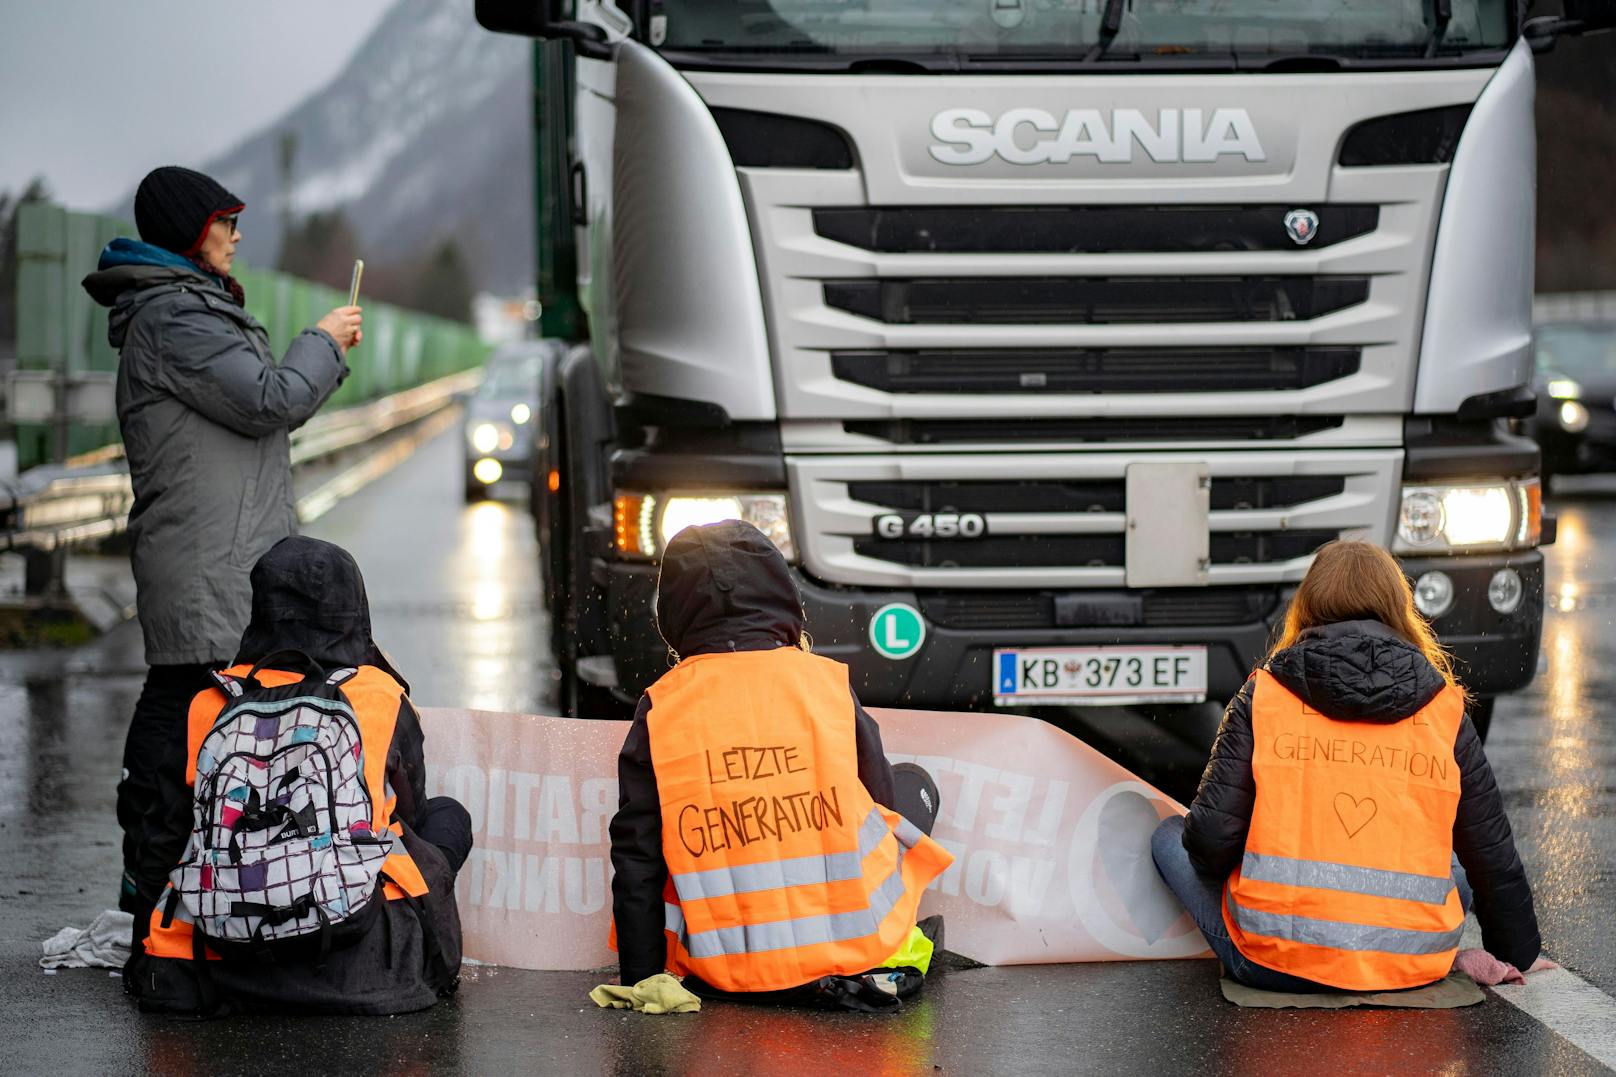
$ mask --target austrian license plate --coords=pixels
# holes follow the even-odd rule
[[[1203,646],[1157,646],[1123,647],[1086,647],[999,649],[994,652],[994,702],[1001,706],[1037,704],[1082,705],[1120,705],[1157,702],[1203,702],[1207,691],[1207,648]]]

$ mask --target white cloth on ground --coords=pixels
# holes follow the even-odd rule
[[[98,967],[122,969],[129,957],[133,919],[130,913],[108,909],[96,917],[87,928],[66,927],[42,943],[43,955],[38,963],[44,969]]]

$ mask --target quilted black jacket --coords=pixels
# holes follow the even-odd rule
[[[1266,668],[1276,679],[1315,710],[1337,721],[1397,722],[1407,718],[1428,704],[1445,686],[1440,675],[1416,648],[1376,621],[1350,621],[1304,631],[1297,644],[1273,656]],[[1474,909],[1482,929],[1484,946],[1491,954],[1525,971],[1540,953],[1540,937],[1531,892],[1491,768],[1470,718],[1462,720],[1454,752],[1461,776],[1461,796],[1453,833],[1454,849],[1474,891]],[[1185,825],[1183,841],[1193,866],[1203,875],[1226,877],[1241,861],[1256,796],[1252,765],[1253,741],[1251,707],[1254,679],[1248,681],[1227,708]]]

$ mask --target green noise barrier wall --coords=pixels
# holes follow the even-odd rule
[[[117,371],[118,355],[107,343],[107,312],[86,295],[79,281],[95,269],[101,249],[115,237],[137,235],[127,222],[40,203],[20,206],[18,225],[18,302],[17,363],[22,370]],[[490,350],[471,326],[360,298],[365,313],[364,342],[347,355],[351,374],[325,407],[340,408],[371,401],[482,364]],[[282,355],[291,340],[331,309],[346,302],[345,292],[273,271],[238,266],[235,275],[245,289],[247,309],[267,328],[276,357]],[[20,469],[51,462],[51,429],[40,424],[16,427]],[[78,455],[119,441],[117,424],[73,425],[68,452]]]

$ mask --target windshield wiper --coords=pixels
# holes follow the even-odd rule
[[[1432,28],[1425,44],[1424,55],[1427,59],[1434,58],[1452,18],[1452,0],[1432,0]]]
[[[1125,4],[1125,0],[1107,0],[1102,16],[1097,40],[1085,57],[1085,62],[1092,63],[1101,58],[1119,34]],[[1448,0],[1437,0],[1440,4]]]

